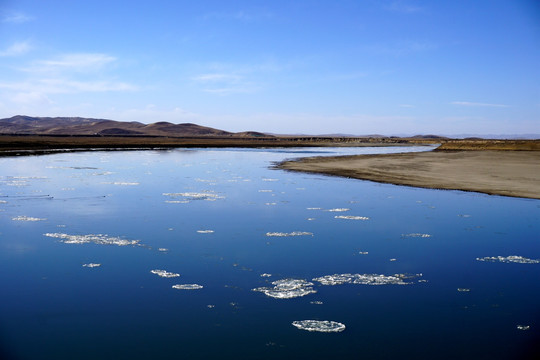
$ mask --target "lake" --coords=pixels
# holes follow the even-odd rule
[[[0,348],[5,359],[317,359],[340,358],[379,359],[515,359],[531,357],[540,340],[540,201],[463,192],[412,188],[351,179],[272,170],[273,162],[304,156],[423,151],[427,148],[386,148],[225,149],[185,149],[154,151],[120,151],[65,153],[0,159]]]

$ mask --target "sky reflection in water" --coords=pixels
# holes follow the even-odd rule
[[[403,148],[333,149],[201,149],[158,151],[72,153],[33,157],[0,159],[0,285],[4,290],[0,310],[0,345],[3,352],[23,359],[44,358],[68,359],[223,358],[327,358],[332,356],[373,358],[449,359],[453,358],[500,359],[517,358],[538,342],[540,323],[540,264],[476,259],[516,256],[540,259],[540,201],[461,192],[420,189],[318,175],[301,174],[269,169],[273,162],[301,156],[403,151]],[[298,324],[325,325],[338,323],[347,327],[334,335],[301,330]],[[162,271],[180,276],[156,276],[154,271]],[[375,279],[378,286],[354,279]]]

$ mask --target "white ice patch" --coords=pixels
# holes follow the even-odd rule
[[[271,193],[274,191],[272,190],[268,190],[264,189],[262,190],[258,190],[258,192],[265,193]]]
[[[252,289],[254,291],[261,292],[270,297],[281,299],[289,299],[298,297],[302,297],[317,292],[311,287],[315,284],[302,279],[283,279],[272,282],[273,287],[263,287]]]
[[[460,292],[470,292],[470,289],[468,288],[457,288],[457,291]]]
[[[224,197],[208,191],[209,192],[203,192],[199,193],[195,192],[171,193],[163,193],[162,195],[174,198],[181,197],[188,201],[195,200],[199,200],[214,201],[218,199],[223,199]]]
[[[340,215],[342,216],[336,216],[333,218],[340,219],[357,220],[369,220],[369,217],[359,216],[346,216]]]
[[[335,208],[333,209],[329,209],[325,211],[334,212],[343,212],[350,211],[350,209],[348,208]]]
[[[165,271],[167,270],[161,270],[155,269],[157,270],[151,270],[150,272],[157,275],[161,277],[168,278],[179,277],[180,275],[181,274]]]
[[[102,265],[98,263],[87,263],[89,264],[84,264],[81,266],[91,268],[97,267],[99,267]]]
[[[517,329],[520,330],[529,330],[530,328],[530,326],[528,325],[517,325]]]
[[[388,275],[374,274],[347,274],[338,274],[328,275],[312,279],[312,280],[320,283],[323,285],[328,285],[332,286],[335,285],[350,284],[373,285],[408,285],[413,283],[405,281],[408,279],[422,276],[422,274],[411,275],[401,274]]]
[[[408,234],[403,234],[400,236],[405,237],[413,237],[428,238],[432,236],[433,235],[428,234],[418,233],[412,233]]]
[[[197,230],[197,233],[205,234],[214,233],[214,230]]]
[[[535,264],[540,263],[540,259],[531,259],[520,256],[514,255],[505,257],[501,256],[491,257],[476,258],[476,260],[486,262],[493,262],[514,263],[531,264]]]
[[[68,244],[81,244],[92,243],[102,245],[115,245],[119,246],[136,245],[140,245],[139,242],[141,240],[130,240],[122,239],[118,237],[111,237],[105,234],[98,234],[76,235],[72,235],[61,233],[46,233],[45,236],[49,237],[58,238],[62,242]]]
[[[267,231],[266,236],[271,237],[281,237],[300,236],[313,236],[313,233],[309,232],[302,232],[296,231],[294,232],[289,233],[277,232],[268,232]]]
[[[195,290],[202,289],[203,287],[202,285],[196,284],[175,284],[177,285],[173,285],[172,288],[182,290]]]
[[[102,184],[116,185],[119,186],[136,186],[141,184],[138,182],[102,182]]]
[[[316,320],[305,320],[301,321],[296,321],[292,322],[292,325],[299,329],[308,331],[313,332],[321,332],[328,333],[341,332],[345,330],[346,326],[342,323],[337,322],[333,321],[323,320],[324,321]]]
[[[47,220],[44,218],[40,218],[25,216],[16,216],[18,217],[13,217],[12,220],[17,221],[26,221],[31,222],[43,221]]]

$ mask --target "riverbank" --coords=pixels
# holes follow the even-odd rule
[[[426,188],[471,191],[495,195],[540,199],[540,151],[509,151],[474,149],[479,151],[465,151],[452,149],[427,152],[374,155],[361,155],[337,157],[315,157],[283,162],[277,165],[278,168],[287,170],[340,176],[393,184]]]

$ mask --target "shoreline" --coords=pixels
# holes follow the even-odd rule
[[[285,161],[277,164],[275,168],[292,171],[338,176],[391,184],[433,189],[469,191],[495,195],[534,199],[540,199],[540,151],[507,151],[487,150],[465,151],[454,150],[450,151],[440,150],[435,150],[428,152],[423,152],[392,154],[360,155],[332,157],[314,157]]]

